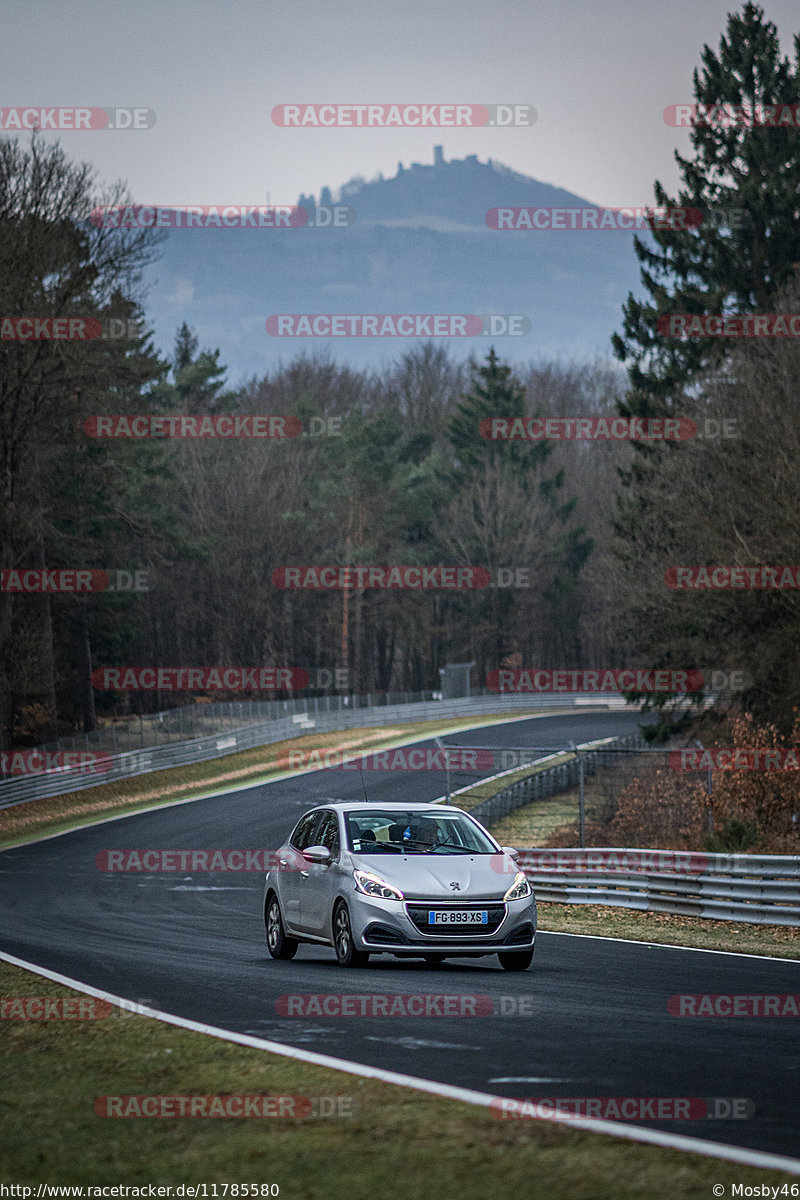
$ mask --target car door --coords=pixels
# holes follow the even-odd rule
[[[304,884],[309,865],[302,860],[300,851],[313,844],[313,836],[322,814],[319,810],[314,810],[301,818],[290,837],[289,846],[282,849],[278,855],[279,877],[279,891],[285,924],[293,931],[300,931],[301,886]]]
[[[311,844],[324,846],[330,851],[331,857],[329,864],[307,864],[308,875],[301,880],[301,907],[300,918],[304,932],[323,937],[330,932],[328,926],[337,885],[338,875],[337,866],[340,850],[339,821],[337,813],[329,810],[324,813],[321,822],[313,832],[314,840]]]

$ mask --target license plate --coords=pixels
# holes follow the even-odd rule
[[[488,910],[473,911],[459,910],[428,910],[428,925],[440,925],[445,924],[449,925],[468,924],[488,924]]]

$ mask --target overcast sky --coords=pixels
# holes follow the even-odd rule
[[[327,184],[334,189],[355,175],[394,175],[398,160],[430,162],[437,142],[449,160],[473,153],[606,205],[650,203],[654,178],[674,191],[678,178],[672,150],[688,150],[688,135],[663,123],[663,108],[692,99],[691,77],[705,42],[717,49],[731,0],[491,0],[343,0],[278,3],[273,0],[87,0],[56,5],[50,0],[4,0],[0,72],[0,106],[139,106],[155,110],[158,120],[152,130],[63,132],[59,137],[71,156],[90,160],[106,183],[123,177],[137,201],[150,204],[219,204],[288,203]],[[532,128],[416,129],[292,129],[275,127],[269,114],[276,103],[524,103],[534,105],[539,118]],[[800,30],[798,0],[765,0],[765,13],[778,26],[784,54],[793,55],[792,35]]]

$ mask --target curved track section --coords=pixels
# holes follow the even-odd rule
[[[321,771],[96,825],[0,854],[1,950],[118,996],[206,1025],[446,1085],[508,1097],[739,1097],[752,1101],[752,1115],[742,1120],[643,1120],[641,1126],[781,1155],[797,1156],[800,1091],[797,1018],[679,1018],[669,1014],[668,997],[677,993],[783,994],[800,992],[800,963],[554,934],[540,935],[532,969],[522,974],[503,972],[494,958],[449,961],[438,967],[380,957],[356,972],[338,969],[332,950],[303,945],[292,962],[273,962],[266,953],[261,908],[261,873],[191,874],[103,873],[94,865],[97,852],[110,849],[274,848],[280,844],[301,812],[328,798],[362,798],[359,772]],[[473,745],[554,745],[634,732],[642,717],[635,713],[582,714],[534,719],[462,732],[446,740]],[[444,793],[443,772],[371,772],[364,775],[370,800],[432,800]],[[385,996],[388,1015],[327,1015],[314,1004],[289,1003],[288,996],[364,996]],[[429,1015],[415,1015],[420,1003],[408,1004],[410,996],[423,996]],[[449,1015],[435,997],[456,996]]]

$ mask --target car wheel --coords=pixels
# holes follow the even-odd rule
[[[534,951],[532,947],[531,949],[521,952],[504,952],[498,954],[500,964],[505,970],[514,971],[524,971],[529,967],[532,961]]]
[[[355,948],[349,914],[346,904],[340,902],[334,913],[333,925],[335,950],[339,965],[345,967],[359,967],[367,964],[369,957],[368,953],[359,951]]]
[[[295,955],[299,944],[297,940],[286,936],[277,897],[272,893],[267,902],[265,913],[265,920],[267,944],[270,955],[275,959],[291,960]]]

